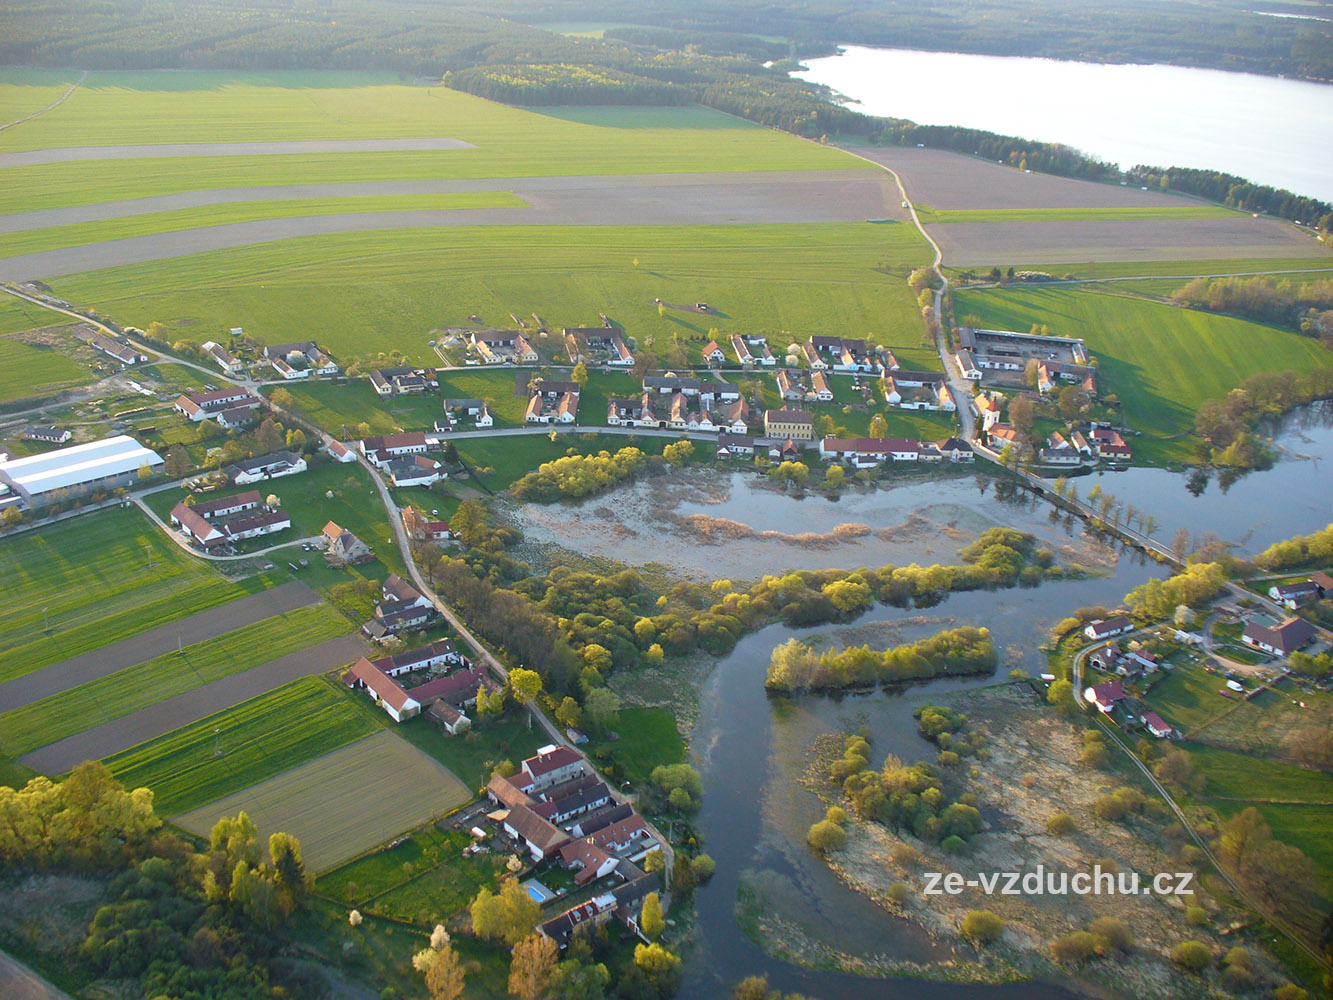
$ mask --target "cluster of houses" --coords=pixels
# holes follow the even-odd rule
[[[525,412],[525,422],[531,424],[571,424],[576,422],[582,387],[578,382],[543,379],[534,379],[527,386],[528,402]]]
[[[429,517],[423,512],[408,504],[402,511],[402,522],[409,539],[414,542],[433,542],[438,543],[447,541],[453,537],[447,520],[443,521]]]
[[[312,340],[264,347],[261,352],[261,358],[284,380],[301,380],[316,376],[330,376],[339,374],[339,365]],[[220,343],[209,340],[200,345],[202,353],[216,364],[225,374],[232,375],[244,373],[248,365]],[[239,334],[239,329],[233,333]]]
[[[956,404],[948,386],[946,376],[936,373],[899,370],[891,370],[881,375],[881,384],[886,402],[895,408],[952,412],[956,411]]]
[[[443,412],[441,417],[435,421],[434,429],[437,434],[449,433],[464,426],[469,421],[475,429],[488,429],[494,426],[494,419],[485,400],[474,398],[446,398],[443,402]]]
[[[688,431],[747,433],[749,426],[749,407],[736,386],[728,383],[718,383],[668,373],[660,376],[645,376],[642,381],[642,393],[633,397],[613,397],[608,400],[607,423],[612,426],[637,427],[656,429],[676,429]]]
[[[263,404],[263,400],[240,387],[230,387],[209,392],[182,394],[173,405],[173,409],[194,423],[212,419],[225,429],[241,428],[253,422]]]
[[[594,361],[610,366],[626,368],[635,366],[635,358],[619,330],[604,318],[602,327],[591,327],[563,328],[562,333],[565,350],[571,364]]]
[[[959,438],[950,438],[940,442],[927,442],[902,438],[869,438],[841,439],[827,437],[820,440],[819,456],[826,461],[838,461],[859,469],[875,468],[890,462],[969,462],[974,460],[975,454],[971,444]]]
[[[813,371],[831,371],[843,373],[880,373],[896,370],[900,367],[891,350],[878,347],[866,341],[826,336],[813,336],[799,347],[807,365]]]
[[[1086,687],[1083,698],[1104,714],[1111,716],[1120,715],[1123,721],[1140,724],[1156,739],[1165,739],[1174,736],[1173,728],[1141,701],[1127,694],[1121,678]]]
[[[757,364],[766,367],[774,367],[778,361],[767,344],[767,338],[760,334],[744,334],[730,337],[730,344],[738,363],[747,368]],[[710,364],[721,364],[725,359],[725,354],[714,340],[704,348],[704,359]]]
[[[290,516],[279,508],[264,506],[258,491],[252,490],[232,496],[203,500],[192,503],[179,502],[169,514],[170,523],[200,548],[211,551],[244,540],[276,533],[291,527]]]
[[[1270,598],[1291,610],[1297,610],[1325,599],[1333,599],[1333,576],[1321,571],[1313,574],[1305,581],[1273,585],[1268,592]]]
[[[540,359],[538,353],[521,330],[486,330],[472,332],[469,337],[469,349],[480,363],[488,365],[499,364],[536,364]]]
[[[557,859],[575,874],[575,885],[582,887],[605,881],[603,889],[586,902],[540,924],[537,930],[564,948],[580,927],[593,927],[614,917],[637,932],[644,897],[661,889],[657,875],[645,873],[638,865],[648,853],[663,847],[630,803],[620,802],[580,753],[568,747],[546,746],[524,761],[514,777],[493,776],[485,791],[498,810],[487,815],[536,863]]]
[[[373,641],[382,643],[405,633],[421,629],[438,617],[439,611],[429,599],[409,583],[396,574],[391,574],[382,585],[382,598],[375,606],[373,618],[362,626],[362,632]]]
[[[91,326],[81,325],[73,331],[75,337],[95,350],[111,358],[124,366],[131,366],[148,360],[148,356],[137,350],[124,339],[111,338]]]
[[[423,714],[451,735],[462,733],[472,726],[466,709],[475,705],[479,690],[498,691],[498,684],[480,667],[458,652],[452,640],[442,639],[417,649],[375,659],[361,658],[343,675],[344,684],[355,690],[363,690],[397,723]],[[399,678],[414,678],[425,673],[430,678],[408,687]]]
[[[426,456],[429,445],[425,432],[417,431],[362,438],[357,443],[358,450],[373,465],[385,473],[397,487],[429,486],[449,475],[441,463]]]
[[[1113,428],[1101,426],[1091,426],[1086,434],[1081,430],[1073,430],[1067,435],[1054,431],[1047,439],[1045,447],[1039,450],[1039,460],[1043,465],[1058,466],[1072,466],[1081,464],[1088,460],[1102,459],[1118,463],[1128,462],[1132,457],[1132,452],[1121,433]],[[1017,434],[1008,425],[996,425],[990,429],[991,436],[998,440],[1017,441]]]

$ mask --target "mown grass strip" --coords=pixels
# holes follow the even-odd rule
[[[0,752],[16,757],[220,679],[254,667],[350,631],[350,622],[329,606],[320,604],[287,612],[211,639],[185,647],[181,652],[166,654],[0,715]]]
[[[519,208],[527,203],[508,191],[296,199],[232,202],[24,231],[6,235],[4,252],[8,256],[155,234],[271,219],[360,213]]]
[[[148,787],[154,791],[157,810],[162,815],[177,815],[211,802],[345,745],[385,726],[371,704],[361,705],[333,689],[331,682],[319,677],[305,678],[106,759],[107,766],[128,787]]]

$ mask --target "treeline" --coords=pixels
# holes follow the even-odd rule
[[[1308,535],[1298,535],[1270,546],[1255,558],[1255,564],[1267,570],[1277,570],[1317,563],[1333,563],[1333,523],[1324,528]]]
[[[1172,293],[1172,298],[1180,304],[1212,311],[1232,314],[1262,322],[1290,327],[1308,335],[1319,337],[1333,347],[1333,279],[1302,283],[1265,276],[1254,277],[1196,278]]]
[[[1260,373],[1252,376],[1221,400],[1208,400],[1196,412],[1195,431],[1202,439],[1200,457],[1215,465],[1242,468],[1260,467],[1270,459],[1253,432],[1261,419],[1279,415],[1297,407],[1319,400],[1333,398],[1333,369],[1318,368],[1302,373],[1289,371]]]
[[[488,99],[506,103],[530,106],[608,105],[639,105],[664,106],[694,103],[695,97],[688,89],[628,73],[589,66],[562,63],[547,65],[495,65],[477,66],[444,74],[444,85]]]
[[[1132,183],[1190,194],[1250,212],[1259,212],[1298,222],[1328,232],[1333,226],[1333,205],[1311,197],[1298,195],[1290,191],[1257,184],[1236,175],[1206,169],[1136,165],[1126,175]]]
[[[886,125],[880,133],[881,141],[904,145],[922,144],[980,156],[992,161],[1001,161],[1016,168],[1092,180],[1110,180],[1119,178],[1121,172],[1116,164],[1096,159],[1064,144],[1043,142],[958,126],[936,126],[894,121]]]
[[[1164,580],[1152,579],[1131,591],[1126,597],[1126,603],[1138,617],[1145,619],[1159,619],[1169,617],[1181,605],[1192,607],[1200,606],[1225,586],[1228,576],[1223,567],[1217,562],[1191,563],[1181,572]]]
[[[66,941],[45,938],[33,944],[79,977],[137,982],[137,995],[202,1000],[283,1000],[321,995],[326,986],[307,964],[286,963],[273,933],[305,899],[307,881],[298,840],[276,833],[261,847],[254,824],[243,814],[218,821],[203,851],[162,826],[148,789],[126,790],[101,763],[88,762],[77,766],[62,783],[36,777],[21,789],[0,786],[0,854],[7,871],[84,872],[95,875],[100,904],[82,939]],[[270,861],[260,860],[265,845]]]
[[[998,662],[998,654],[986,628],[962,627],[929,638],[875,652],[867,646],[851,647],[816,654],[808,645],[793,637],[773,650],[764,686],[769,690],[789,694],[800,691],[857,688],[951,675],[987,674],[993,672]]]

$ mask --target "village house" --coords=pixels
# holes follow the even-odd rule
[[[307,471],[307,464],[304,458],[297,453],[289,451],[281,451],[265,456],[239,460],[235,463],[225,467],[223,471],[237,485],[246,485],[257,482],[298,474]]]
[[[396,487],[428,487],[441,480],[447,478],[447,473],[440,462],[422,455],[415,455],[391,460],[382,467]]]
[[[823,372],[812,372],[811,380],[814,396],[818,401],[825,402],[833,402],[834,395],[830,385],[828,376]]]
[[[739,397],[732,401],[721,405],[720,409],[715,412],[715,418],[720,429],[725,429],[737,434],[745,434],[749,431],[750,405],[743,397]]]
[[[372,370],[367,377],[378,395],[386,397],[398,394],[416,394],[438,389],[438,375],[435,369],[399,367]]]
[[[234,374],[242,372],[245,367],[244,363],[238,359],[228,350],[216,342],[210,340],[204,342],[201,346],[201,351],[217,364],[222,371],[227,374]]]
[[[733,335],[730,339],[730,343],[737,358],[738,363],[746,367],[752,366],[756,360],[744,338],[738,335]]]
[[[1102,427],[1094,427],[1091,432],[1092,445],[1099,457],[1119,461],[1128,461],[1132,458],[1131,450],[1124,440],[1120,433],[1110,428]]]
[[[182,394],[173,405],[173,409],[193,422],[200,422],[206,419],[215,419],[224,412],[238,409],[253,410],[259,408],[263,401],[239,386],[203,393]]]
[[[1093,621],[1084,628],[1084,634],[1089,640],[1098,641],[1124,634],[1133,631],[1133,624],[1126,616],[1117,616],[1110,619]]]
[[[321,376],[336,375],[339,370],[338,366],[328,354],[319,348],[313,341],[266,346],[261,354],[284,379],[303,379],[315,375]]]
[[[720,459],[741,458],[753,457],[755,450],[755,443],[753,438],[747,435],[741,435],[727,432],[723,432],[718,435],[716,456]]]
[[[702,353],[703,360],[711,366],[722,365],[726,360],[726,355],[716,340],[710,340],[704,347]]]
[[[73,436],[69,429],[46,425],[29,425],[23,432],[23,439],[48,443],[62,444],[68,442]]]
[[[785,401],[804,402],[809,392],[803,381],[801,373],[793,370],[781,369],[775,373],[775,379],[780,398]]]
[[[248,491],[232,497],[201,501],[192,505],[182,501],[175,506],[169,515],[169,522],[198,545],[208,549],[285,530],[291,526],[290,516],[280,509],[261,509],[258,491]]]
[[[126,366],[131,366],[148,360],[148,356],[139,351],[123,340],[110,338],[90,326],[81,326],[74,331],[75,337],[94,349]]]
[[[1140,720],[1151,735],[1159,740],[1171,737],[1173,733],[1172,727],[1163,720],[1157,713],[1149,711],[1140,715]]]
[[[222,411],[216,414],[216,421],[219,426],[227,430],[240,429],[256,422],[259,416],[257,408],[242,406],[235,406]]]
[[[353,533],[331,521],[325,525],[322,533],[326,546],[326,555],[334,565],[352,565],[373,561],[375,557],[373,551]]]
[[[776,410],[766,410],[764,414],[764,433],[769,439],[800,441],[811,441],[813,437],[813,416],[809,410],[784,408]]]
[[[975,458],[975,452],[971,444],[960,438],[950,438],[936,444],[941,457],[952,462],[972,462]]]
[[[382,468],[393,460],[426,453],[428,447],[424,432],[417,431],[362,438],[358,443],[359,449],[369,462],[377,467]]]
[[[1312,625],[1300,618],[1293,617],[1285,620],[1275,627],[1269,627],[1252,623],[1248,624],[1241,634],[1242,642],[1252,647],[1277,656],[1285,657],[1305,646],[1316,635],[1316,631]]]
[[[191,504],[180,504],[206,520],[222,519],[243,512],[258,509],[262,502],[260,493],[256,490],[250,490],[232,496],[201,500]]]
[[[1275,585],[1271,587],[1268,592],[1270,598],[1282,604],[1289,609],[1295,610],[1318,601],[1322,595],[1320,588],[1313,579],[1289,584]]]
[[[332,439],[325,448],[333,460],[341,464],[353,463],[357,460],[355,451],[341,442]]]
[[[402,517],[404,528],[410,539],[415,542],[442,542],[452,539],[452,534],[447,520],[443,521],[431,518],[411,504],[403,508]]]
[[[965,349],[960,349],[954,357],[962,378],[973,381],[981,381],[983,373],[976,363],[971,352]]]
[[[983,392],[973,397],[972,402],[973,407],[981,424],[981,429],[986,432],[990,432],[1000,421],[1002,410],[1002,403],[996,398],[987,393]]]
[[[1113,680],[1094,686],[1090,686],[1085,689],[1084,698],[1104,714],[1110,714],[1125,698],[1122,681],[1118,680]]]

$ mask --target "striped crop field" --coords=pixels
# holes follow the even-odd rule
[[[106,759],[105,763],[126,787],[148,787],[154,791],[157,811],[164,816],[185,812],[268,779],[294,766],[316,758],[383,728],[371,705],[360,705],[338,693],[330,682],[318,677],[307,677]]]
[[[472,794],[452,772],[390,731],[382,731],[175,818],[181,827],[205,836],[219,818],[246,811],[264,837],[278,831],[290,833],[301,841],[305,864],[310,871],[325,870],[471,800]]]

